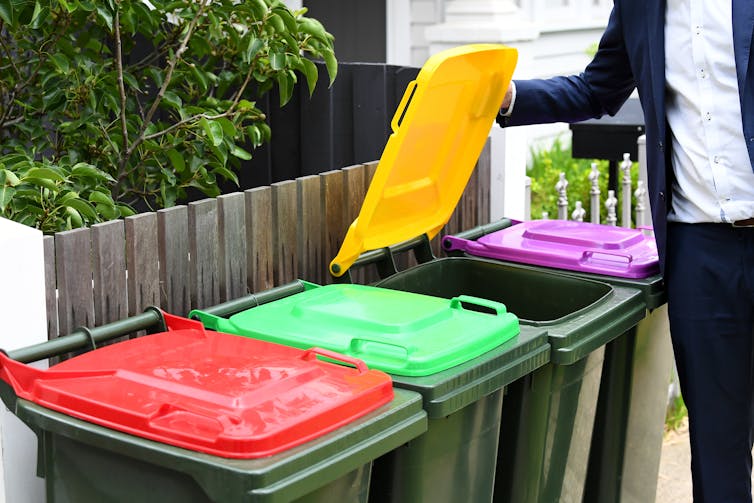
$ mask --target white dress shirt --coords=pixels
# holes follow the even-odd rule
[[[672,208],[667,220],[688,223],[711,222],[732,222],[754,217],[754,175],[744,139],[733,46],[732,0],[667,0],[665,35],[665,60],[667,120],[672,132],[672,164],[676,181],[673,187]]]

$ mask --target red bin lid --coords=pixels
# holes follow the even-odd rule
[[[256,458],[276,454],[332,431],[393,400],[392,379],[381,371],[368,369],[362,361],[317,348],[302,350],[253,339],[205,330],[200,322],[165,314],[169,331],[102,347],[42,370],[21,363],[0,354],[0,376],[14,388],[18,396],[46,407],[99,425],[168,444],[228,458]],[[346,366],[318,359],[317,354],[353,365]]]

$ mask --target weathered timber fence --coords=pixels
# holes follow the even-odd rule
[[[49,338],[64,335],[79,327],[92,327],[142,312],[147,306],[154,305],[174,314],[185,315],[193,308],[202,308],[299,279],[325,284],[331,282],[327,266],[338,250],[347,228],[358,214],[378,162],[369,163],[302,177],[153,212],[44,237],[46,293]],[[487,143],[463,195],[443,234],[457,232],[488,222],[490,209],[489,192],[490,155]],[[365,268],[354,273],[360,282],[376,279],[375,271]],[[432,243],[435,254],[442,253],[437,237]],[[410,265],[409,257],[401,257],[404,266]]]

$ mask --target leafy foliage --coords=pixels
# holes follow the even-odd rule
[[[185,196],[186,188],[193,187],[212,197],[218,195],[217,178],[236,181],[241,161],[251,159],[253,149],[271,138],[265,116],[253,100],[277,85],[282,106],[290,99],[301,76],[312,93],[318,79],[317,66],[308,58],[323,59],[331,84],[337,73],[332,37],[317,20],[305,16],[306,9],[292,11],[279,0],[210,0],[182,1],[135,0],[0,0],[0,215],[52,232],[129,214],[133,205],[169,207]]]
[[[577,201],[581,201],[586,213],[583,221],[590,221],[591,181],[589,177],[592,162],[596,162],[600,173],[598,181],[600,189],[601,204],[600,208],[600,222],[606,222],[607,214],[604,202],[607,195],[608,177],[608,161],[604,160],[576,159],[571,156],[571,146],[564,146],[560,138],[556,138],[549,149],[532,150],[532,160],[530,165],[527,169],[527,174],[531,179],[531,216],[536,219],[542,218],[543,212],[547,212],[549,218],[557,218],[558,210],[558,192],[555,187],[559,180],[560,173],[564,173],[568,182],[567,191],[569,206],[569,219]],[[638,163],[633,163],[631,171],[632,187],[636,187],[638,176]],[[632,205],[636,202],[632,193]],[[616,208],[620,216],[620,205]],[[619,171],[619,178],[623,176]],[[619,193],[615,196],[620,198]]]

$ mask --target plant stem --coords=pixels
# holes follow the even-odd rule
[[[116,64],[118,87],[121,107],[120,112],[120,120],[123,145],[122,150],[128,151],[128,133],[126,113],[126,97],[124,80],[123,75],[122,46],[122,42],[120,28],[120,18],[119,13],[120,1],[116,5],[114,25],[115,46]]]
[[[189,42],[199,21],[202,17],[206,7],[208,4],[208,0],[200,0],[198,11],[191,21],[179,46],[168,63],[167,68],[167,73],[159,90],[157,95],[154,100],[144,119],[138,135],[134,141],[128,147],[124,149],[120,160],[118,180],[112,189],[113,198],[117,200],[120,190],[121,183],[125,178],[126,167],[131,157],[140,144],[145,141],[146,137],[145,132],[152,120],[164,96],[171,81],[174,70],[183,53],[187,48]]]

